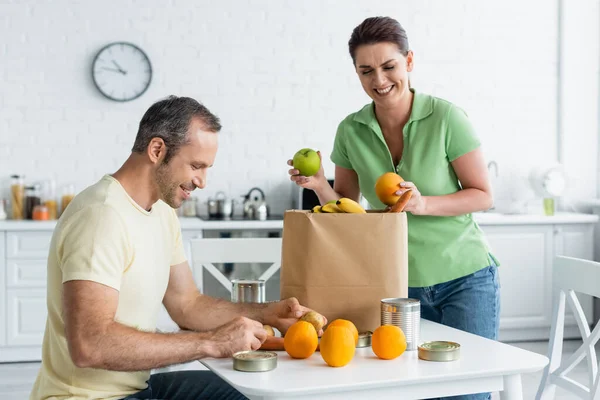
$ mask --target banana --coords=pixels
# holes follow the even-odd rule
[[[343,213],[343,212],[337,205],[332,203],[327,203],[329,204],[326,204],[321,207],[321,211],[324,213]]]
[[[319,205],[317,205],[313,207],[312,210],[313,213],[322,213],[321,208],[321,206]]]
[[[364,209],[360,204],[355,201],[351,199],[342,197],[337,201],[337,205],[343,212],[350,213],[367,213]]]

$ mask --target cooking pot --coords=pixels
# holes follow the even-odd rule
[[[227,198],[224,192],[221,191],[216,194],[215,198],[208,198],[208,210],[209,218],[227,219],[232,217],[234,209],[234,200]]]

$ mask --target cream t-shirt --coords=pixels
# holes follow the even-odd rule
[[[48,315],[43,343],[41,368],[29,399],[120,399],[146,388],[150,371],[122,372],[88,368],[77,368],[71,360],[65,335],[61,300],[64,282],[72,280],[86,280],[98,282],[119,291],[119,298],[115,321],[142,331],[154,332],[156,328],[158,314],[168,284],[170,267],[186,261],[182,242],[179,221],[174,210],[161,200],[155,203],[149,212],[140,207],[127,193],[117,180],[107,175],[75,197],[59,220],[52,236],[48,262],[47,299]]]

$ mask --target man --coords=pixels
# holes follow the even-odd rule
[[[238,304],[202,295],[198,292],[184,254],[179,223],[175,211],[195,188],[205,188],[207,171],[213,165],[217,149],[217,133],[221,130],[220,120],[202,105],[190,98],[172,96],[151,106],[141,120],[131,155],[116,173],[108,175],[76,196],[61,216],[53,235],[48,263],[48,316],[44,338],[42,365],[30,399],[197,399],[201,398],[236,399],[245,397],[209,371],[184,371],[150,375],[152,369],[209,357],[230,357],[234,352],[259,348],[266,338],[262,323],[274,326],[283,332],[307,310],[294,298],[267,304]],[[161,303],[183,331],[178,333],[155,333],[157,317]]]

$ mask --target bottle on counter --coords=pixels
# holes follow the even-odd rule
[[[24,176],[16,175],[11,175],[11,218],[14,220],[20,220],[24,219],[25,215],[25,195]]]
[[[40,187],[39,183],[34,185],[25,187],[25,218],[31,220],[33,219],[33,212],[35,207],[41,204]]]
[[[69,184],[64,187],[63,188],[61,200],[61,214],[62,214],[73,199],[75,195],[74,193],[75,191],[74,186],[73,184]]]
[[[7,203],[5,199],[4,198],[0,198],[0,220],[6,220],[8,215],[7,214]]]
[[[56,197],[56,182],[53,180],[49,180],[44,183],[43,195],[42,196],[43,203],[46,207],[48,212],[48,219],[53,220],[57,219],[58,215],[58,205]]]

